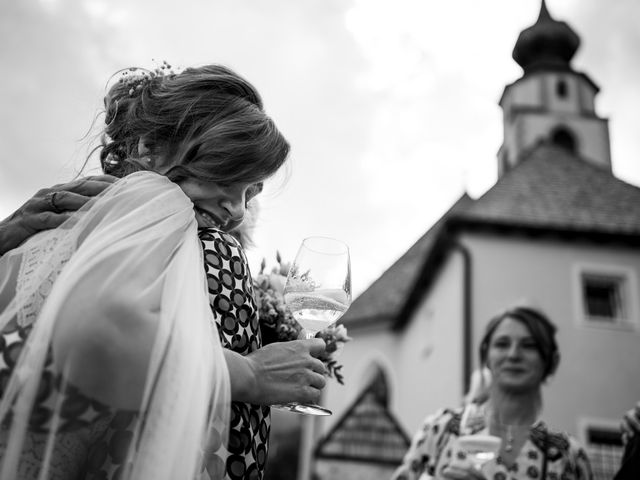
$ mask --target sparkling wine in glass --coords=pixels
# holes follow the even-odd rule
[[[457,441],[458,447],[465,452],[475,469],[480,471],[485,463],[496,458],[498,454],[502,441],[500,437],[489,434],[482,426],[484,424],[482,410],[476,403],[471,402],[466,405],[461,417],[460,426],[460,435]]]
[[[346,312],[351,302],[351,279],[350,256],[348,246],[341,241],[326,237],[310,237],[303,240],[288,274],[283,296],[294,318],[305,329],[306,339],[314,338],[318,332],[332,325]],[[331,415],[331,411],[321,406],[292,403],[279,407],[293,411],[313,415]]]
[[[464,435],[458,438],[458,444],[459,448],[466,452],[467,456],[477,470],[481,470],[485,463],[496,458],[501,445],[501,438],[499,437],[487,434],[474,434],[472,435]]]

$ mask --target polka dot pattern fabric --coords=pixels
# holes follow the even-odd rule
[[[41,380],[36,402],[30,420],[30,441],[42,447],[32,448],[30,464],[35,465],[42,454],[51,425],[56,401],[61,401],[61,421],[58,427],[58,436],[70,435],[83,440],[78,442],[59,442],[60,448],[73,449],[73,451],[56,452],[70,459],[68,464],[82,465],[80,472],[72,477],[87,480],[118,480],[126,468],[125,457],[133,437],[133,429],[139,419],[137,412],[115,411],[83,395],[73,386],[67,385],[64,389],[61,377],[54,372],[50,351]],[[210,304],[223,346],[244,355],[261,347],[261,340],[257,311],[248,263],[241,247],[232,236],[215,229],[203,229],[198,232],[204,254],[205,268]],[[227,479],[262,479],[266,463],[270,428],[270,407],[233,402],[228,449],[220,462],[225,462]],[[31,327],[22,328],[12,321],[0,334],[0,394],[4,391]],[[71,478],[64,472],[61,478]]]
[[[203,248],[210,303],[218,329],[222,345],[244,356],[262,346],[257,310],[248,263],[241,247],[233,236],[216,229],[199,229],[199,237]],[[226,462],[226,474],[225,479],[232,480],[246,479],[251,480],[259,480],[263,478],[267,458],[270,427],[270,407],[232,401],[231,425]]]

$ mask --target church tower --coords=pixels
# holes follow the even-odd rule
[[[543,141],[562,146],[578,156],[611,172],[611,160],[609,139],[608,120],[597,115],[594,102],[599,88],[586,74],[574,70],[570,63],[580,44],[579,36],[564,22],[553,19],[548,11],[544,0],[542,0],[540,12],[536,23],[521,32],[513,50],[512,57],[523,69],[523,76],[506,87],[499,102],[503,111],[504,139],[498,153],[498,173],[499,177],[519,163],[524,153]]]

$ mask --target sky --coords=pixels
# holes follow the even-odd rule
[[[269,181],[260,201],[260,213],[254,233],[255,246],[247,252],[255,274],[263,257],[272,266],[278,250],[285,260],[292,260],[303,237],[326,234],[346,241],[351,249],[353,293],[356,297],[401,256],[465,192],[476,199],[496,182],[496,154],[502,140],[502,113],[497,103],[505,87],[523,74],[510,56],[519,32],[536,21],[541,0],[74,0],[0,0],[0,210],[0,218],[5,218],[40,188],[70,180],[80,171],[95,142],[106,82],[115,71],[130,66],[153,68],[164,60],[178,67],[222,62],[250,80],[261,91],[265,107],[293,146],[286,171]],[[624,181],[640,187],[640,2],[636,0],[547,0],[550,15],[569,24],[583,40],[573,62],[574,69],[588,74],[601,89],[596,99],[597,114],[609,120],[614,173]],[[90,159],[83,173],[98,174],[97,161]]]

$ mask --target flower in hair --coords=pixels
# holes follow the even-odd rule
[[[129,96],[133,96],[139,94],[146,85],[153,79],[159,77],[165,77],[172,76],[176,74],[171,65],[167,61],[163,61],[161,65],[157,66],[153,71],[134,67],[129,68],[123,71],[119,80],[119,83],[124,84],[128,89]]]

